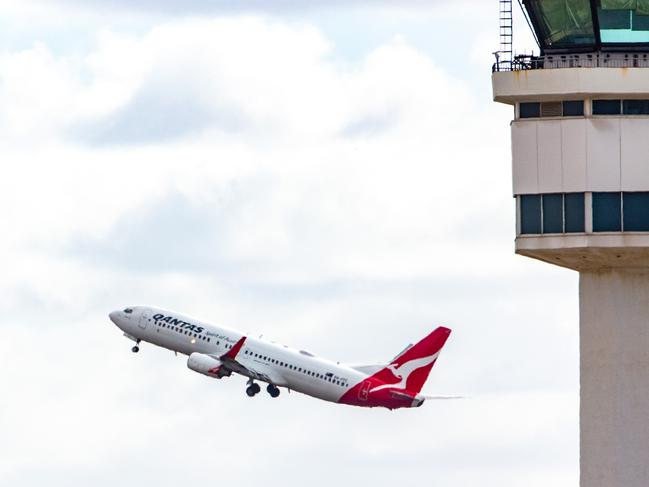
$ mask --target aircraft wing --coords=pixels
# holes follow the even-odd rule
[[[245,367],[248,373],[246,375],[254,379],[273,384],[277,386],[288,386],[288,382],[286,380],[281,374],[265,365],[260,363],[255,363]]]
[[[277,386],[288,386],[286,379],[277,371],[261,363],[248,364],[244,365],[237,358],[239,352],[243,346],[247,337],[244,336],[229,350],[218,358],[226,368],[234,372],[250,377],[250,378],[273,384]]]

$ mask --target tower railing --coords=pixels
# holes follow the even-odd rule
[[[495,52],[496,60],[492,67],[492,72],[544,69],[577,68],[581,67],[586,68],[649,68],[649,53],[600,53],[553,55],[538,56],[523,54],[525,55],[516,55],[511,62],[503,61]]]

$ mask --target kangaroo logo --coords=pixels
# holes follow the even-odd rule
[[[388,388],[393,388],[405,390],[410,376],[414,371],[420,369],[429,365],[435,361],[439,355],[439,351],[433,355],[411,360],[398,366],[391,364],[386,367],[398,381],[397,383],[386,384],[375,387],[370,390],[370,392],[374,392]]]

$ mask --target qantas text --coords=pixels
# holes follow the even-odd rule
[[[204,330],[204,328],[178,319],[171,316],[166,316],[162,314],[157,314],[153,316],[154,322],[162,321],[174,326],[184,329],[190,330],[196,333],[202,333]]]

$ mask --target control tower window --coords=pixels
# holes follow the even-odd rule
[[[621,193],[617,192],[594,192],[592,196],[593,224],[593,232],[618,232],[622,230],[621,211],[621,204],[622,202]]]
[[[639,47],[645,50],[649,45],[649,2],[645,0],[524,0],[523,4],[528,13],[543,54],[574,52],[598,51],[602,48],[612,47],[616,49],[630,47]]]
[[[578,100],[576,101],[563,101],[562,106],[563,104],[563,116],[584,116],[584,100]]]
[[[556,193],[558,194],[520,195],[520,210],[521,234],[549,234],[572,233],[583,233],[585,229],[585,200],[584,193]]]
[[[563,233],[563,194],[544,194],[542,197],[543,219],[543,233]]]
[[[540,117],[540,102],[521,102],[519,105],[519,118],[536,118]]]
[[[621,100],[592,100],[592,107],[593,115],[619,115],[621,112]]]
[[[567,101],[535,102],[521,102],[519,105],[519,118],[534,118],[584,116],[584,100],[569,100]]]
[[[623,100],[623,114],[628,115],[649,115],[649,100]]]
[[[623,227],[624,231],[649,231],[649,193],[645,192],[625,192],[623,195]]]
[[[521,234],[542,234],[541,223],[541,195],[521,195],[520,198],[521,224]]]
[[[537,33],[544,48],[564,49],[574,47],[583,47],[594,46],[596,42],[593,24],[591,5],[589,0],[573,0],[569,2],[558,0],[536,0],[524,2],[538,28]]]
[[[569,193],[565,195],[565,233],[580,233],[585,231],[585,212],[584,193]]]
[[[601,0],[601,6],[597,9],[599,20],[601,39],[603,43],[620,44],[632,44],[649,42],[649,6],[646,1],[618,0]]]

